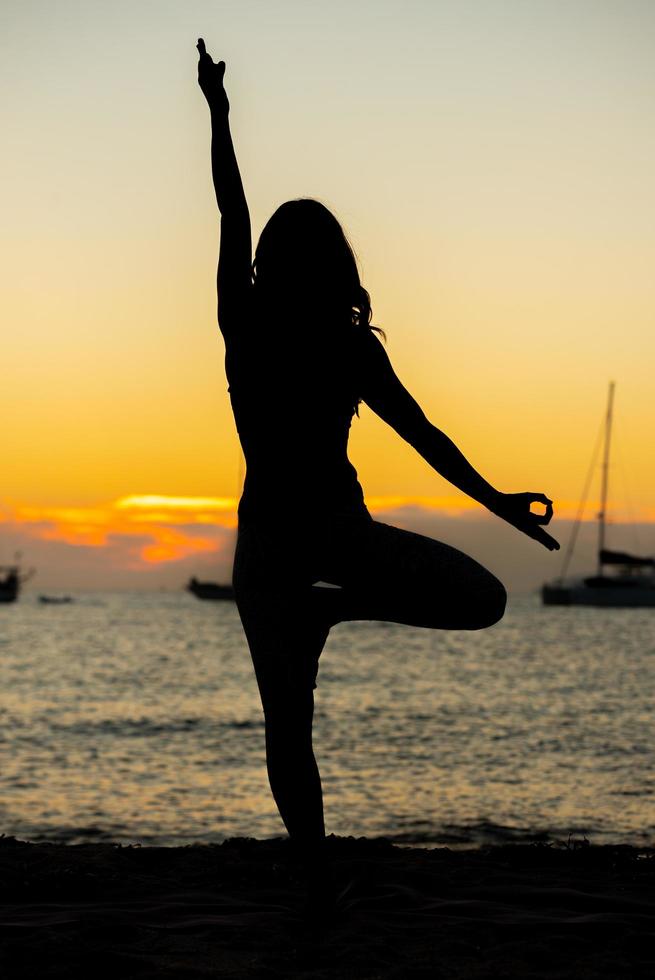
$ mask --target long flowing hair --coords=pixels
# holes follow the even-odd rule
[[[252,276],[255,296],[260,308],[273,307],[284,311],[286,318],[307,324],[311,319],[328,328],[346,332],[364,330],[376,331],[386,338],[383,330],[371,324],[372,314],[370,295],[361,282],[355,253],[338,220],[326,206],[312,198],[300,198],[287,201],[277,208],[261,232],[252,266]],[[361,397],[355,392],[353,410],[357,413]]]

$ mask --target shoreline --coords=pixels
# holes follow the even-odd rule
[[[338,887],[345,892],[336,913],[326,919],[307,919],[304,875],[292,858],[287,839],[231,838],[222,843],[167,847],[94,843],[85,844],[33,843],[0,836],[0,967],[5,978],[103,977],[185,978],[209,976],[234,980],[257,977],[386,978],[421,980],[436,977],[643,977],[655,974],[655,909],[652,899],[655,880],[655,848],[573,842],[493,845],[466,849],[402,847],[383,839],[329,836],[327,850]]]

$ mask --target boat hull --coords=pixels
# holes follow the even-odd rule
[[[209,582],[202,582],[192,579],[190,583],[186,587],[188,591],[199,599],[215,601],[222,600],[234,600],[234,588],[230,585],[225,585]]]
[[[630,588],[605,586],[601,587],[591,587],[583,584],[578,586],[552,585],[544,585],[541,592],[543,605],[608,607],[619,608],[655,608],[655,588],[644,586],[635,586]]]

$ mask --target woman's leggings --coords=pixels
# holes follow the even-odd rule
[[[342,518],[316,526],[275,529],[261,523],[240,524],[233,573],[236,600],[254,666],[265,717],[267,765],[272,792],[290,836],[302,847],[311,847],[325,836],[320,780],[312,749],[312,723],[318,661],[331,625],[349,620],[383,620],[420,627],[476,630],[495,624],[504,614],[506,595],[503,585],[474,559],[439,541],[372,520]],[[316,582],[327,582],[340,588],[317,587]]]

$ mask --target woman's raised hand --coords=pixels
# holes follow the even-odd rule
[[[225,61],[219,61],[216,65],[206,50],[204,39],[199,38],[197,44],[199,54],[198,69],[198,83],[211,109],[217,109],[229,112],[229,104],[223,83],[225,68]]]
[[[541,527],[549,523],[553,515],[553,503],[544,493],[535,493],[525,492],[521,493],[507,494],[501,493],[491,509],[496,514],[530,537],[536,540],[549,550],[559,550],[560,544]],[[531,512],[531,504],[536,502],[545,504],[546,510],[543,515],[535,514]]]

